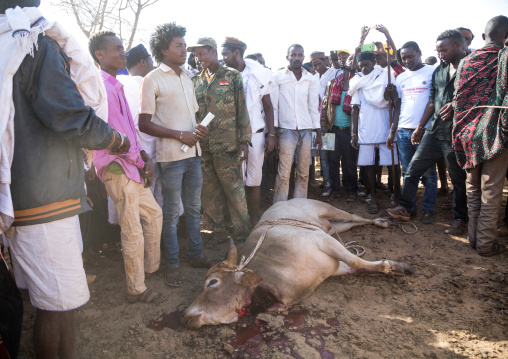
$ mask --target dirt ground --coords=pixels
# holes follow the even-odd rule
[[[81,358],[330,358],[508,358],[508,254],[485,258],[479,256],[469,247],[466,237],[453,237],[443,233],[452,220],[450,207],[451,196],[439,197],[434,225],[422,225],[418,219],[412,221],[418,228],[417,234],[405,234],[398,226],[384,229],[371,226],[355,228],[340,235],[344,242],[355,240],[366,248],[365,259],[372,260],[385,258],[409,263],[416,270],[413,276],[395,278],[382,275],[354,277],[335,277],[326,279],[309,298],[286,313],[245,316],[240,323],[190,330],[178,326],[178,313],[189,305],[201,290],[206,269],[193,269],[185,263],[181,264],[186,284],[180,288],[168,288],[160,275],[147,280],[147,286],[168,295],[168,300],[160,304],[128,304],[125,299],[126,293],[123,263],[103,257],[96,266],[85,265],[87,273],[98,275],[96,283],[90,285],[91,299],[85,308],[102,310],[102,315],[97,319],[76,324],[78,353]],[[346,203],[344,195],[330,202],[333,206],[369,218],[385,216],[384,209],[391,207],[388,194],[380,194],[380,214],[368,215],[365,201]],[[33,358],[31,339],[35,312],[25,295],[25,310],[20,357]],[[499,242],[508,245],[508,230],[502,223],[508,189],[506,185],[499,223]],[[227,248],[225,244],[214,250],[205,250],[205,254],[214,258],[222,258]],[[319,198],[320,188],[313,187],[308,197]],[[419,203],[423,192],[419,189]]]

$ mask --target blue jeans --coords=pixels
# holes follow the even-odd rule
[[[402,176],[404,177],[411,161],[419,145],[413,145],[411,142],[411,137],[414,130],[408,130],[400,127],[397,131],[399,157],[402,168]],[[423,208],[424,212],[433,212],[437,201],[437,179],[436,166],[433,165],[423,174],[425,190],[422,202],[423,202]],[[410,211],[417,211],[416,199],[416,195],[415,197]]]
[[[325,150],[321,150],[320,153],[320,160],[321,168],[323,175],[323,179],[328,185],[330,182],[330,171],[329,156],[329,152],[333,152],[331,151]]]
[[[409,211],[413,206],[420,178],[429,168],[434,167],[439,159],[444,157],[453,186],[453,195],[452,210],[455,219],[459,219],[468,222],[468,212],[466,190],[466,172],[458,165],[452,143],[451,141],[439,140],[426,133],[425,133],[407,169],[404,179],[404,184],[402,188],[399,200],[399,204]]]
[[[342,167],[342,185],[346,190],[348,194],[356,194],[358,187],[357,158],[357,150],[352,147],[351,143],[351,136],[349,128],[340,128],[336,126],[332,126],[331,132],[335,133],[335,151],[330,151],[329,157],[330,161],[330,171],[332,186],[332,192],[336,194],[340,193],[340,172]]]
[[[203,182],[200,157],[193,157],[182,160],[170,162],[158,162],[162,187],[163,201],[163,222],[162,237],[163,245],[168,267],[179,267],[179,248],[177,236],[177,226],[179,218],[179,209],[180,197],[182,200],[184,209],[186,226],[189,238],[188,247],[188,254],[191,259],[197,259],[203,256],[202,243],[200,232],[200,227],[201,217],[200,213],[201,207],[201,193]]]

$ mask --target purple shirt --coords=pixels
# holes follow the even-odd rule
[[[136,131],[122,85],[116,78],[101,70],[101,74],[107,92],[108,104],[108,122],[111,127],[128,136],[131,146],[129,152],[121,155],[109,155],[110,149],[94,151],[94,163],[98,177],[102,180],[106,168],[110,163],[114,161],[121,165],[125,172],[126,176],[130,179],[140,183],[144,182],[138,170],[144,168],[144,162],[141,157],[140,153],[142,148],[137,140]]]

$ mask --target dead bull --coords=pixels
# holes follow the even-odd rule
[[[384,273],[388,275],[398,275],[413,274],[413,269],[407,264],[388,260],[369,262],[353,254],[330,235],[346,231],[353,227],[368,224],[387,227],[388,223],[382,220],[371,220],[347,213],[323,202],[305,199],[294,199],[289,201],[276,203],[264,213],[258,225],[252,232],[244,245],[240,247],[239,254],[247,257],[253,252],[261,236],[266,232],[266,236],[246,268],[237,267],[237,249],[231,241],[227,260],[217,264],[208,271],[202,292],[185,312],[182,322],[187,327],[196,329],[204,325],[213,325],[236,322],[245,309],[254,303],[259,292],[268,293],[272,300],[265,310],[270,311],[283,311],[310,295],[321,282],[330,276],[350,274]],[[276,225],[266,231],[269,225],[279,222],[291,224]]]

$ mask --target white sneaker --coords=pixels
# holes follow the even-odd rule
[[[325,185],[325,189],[323,193],[322,194],[323,197],[327,197],[331,195],[332,190],[331,186],[329,182],[326,182]]]

